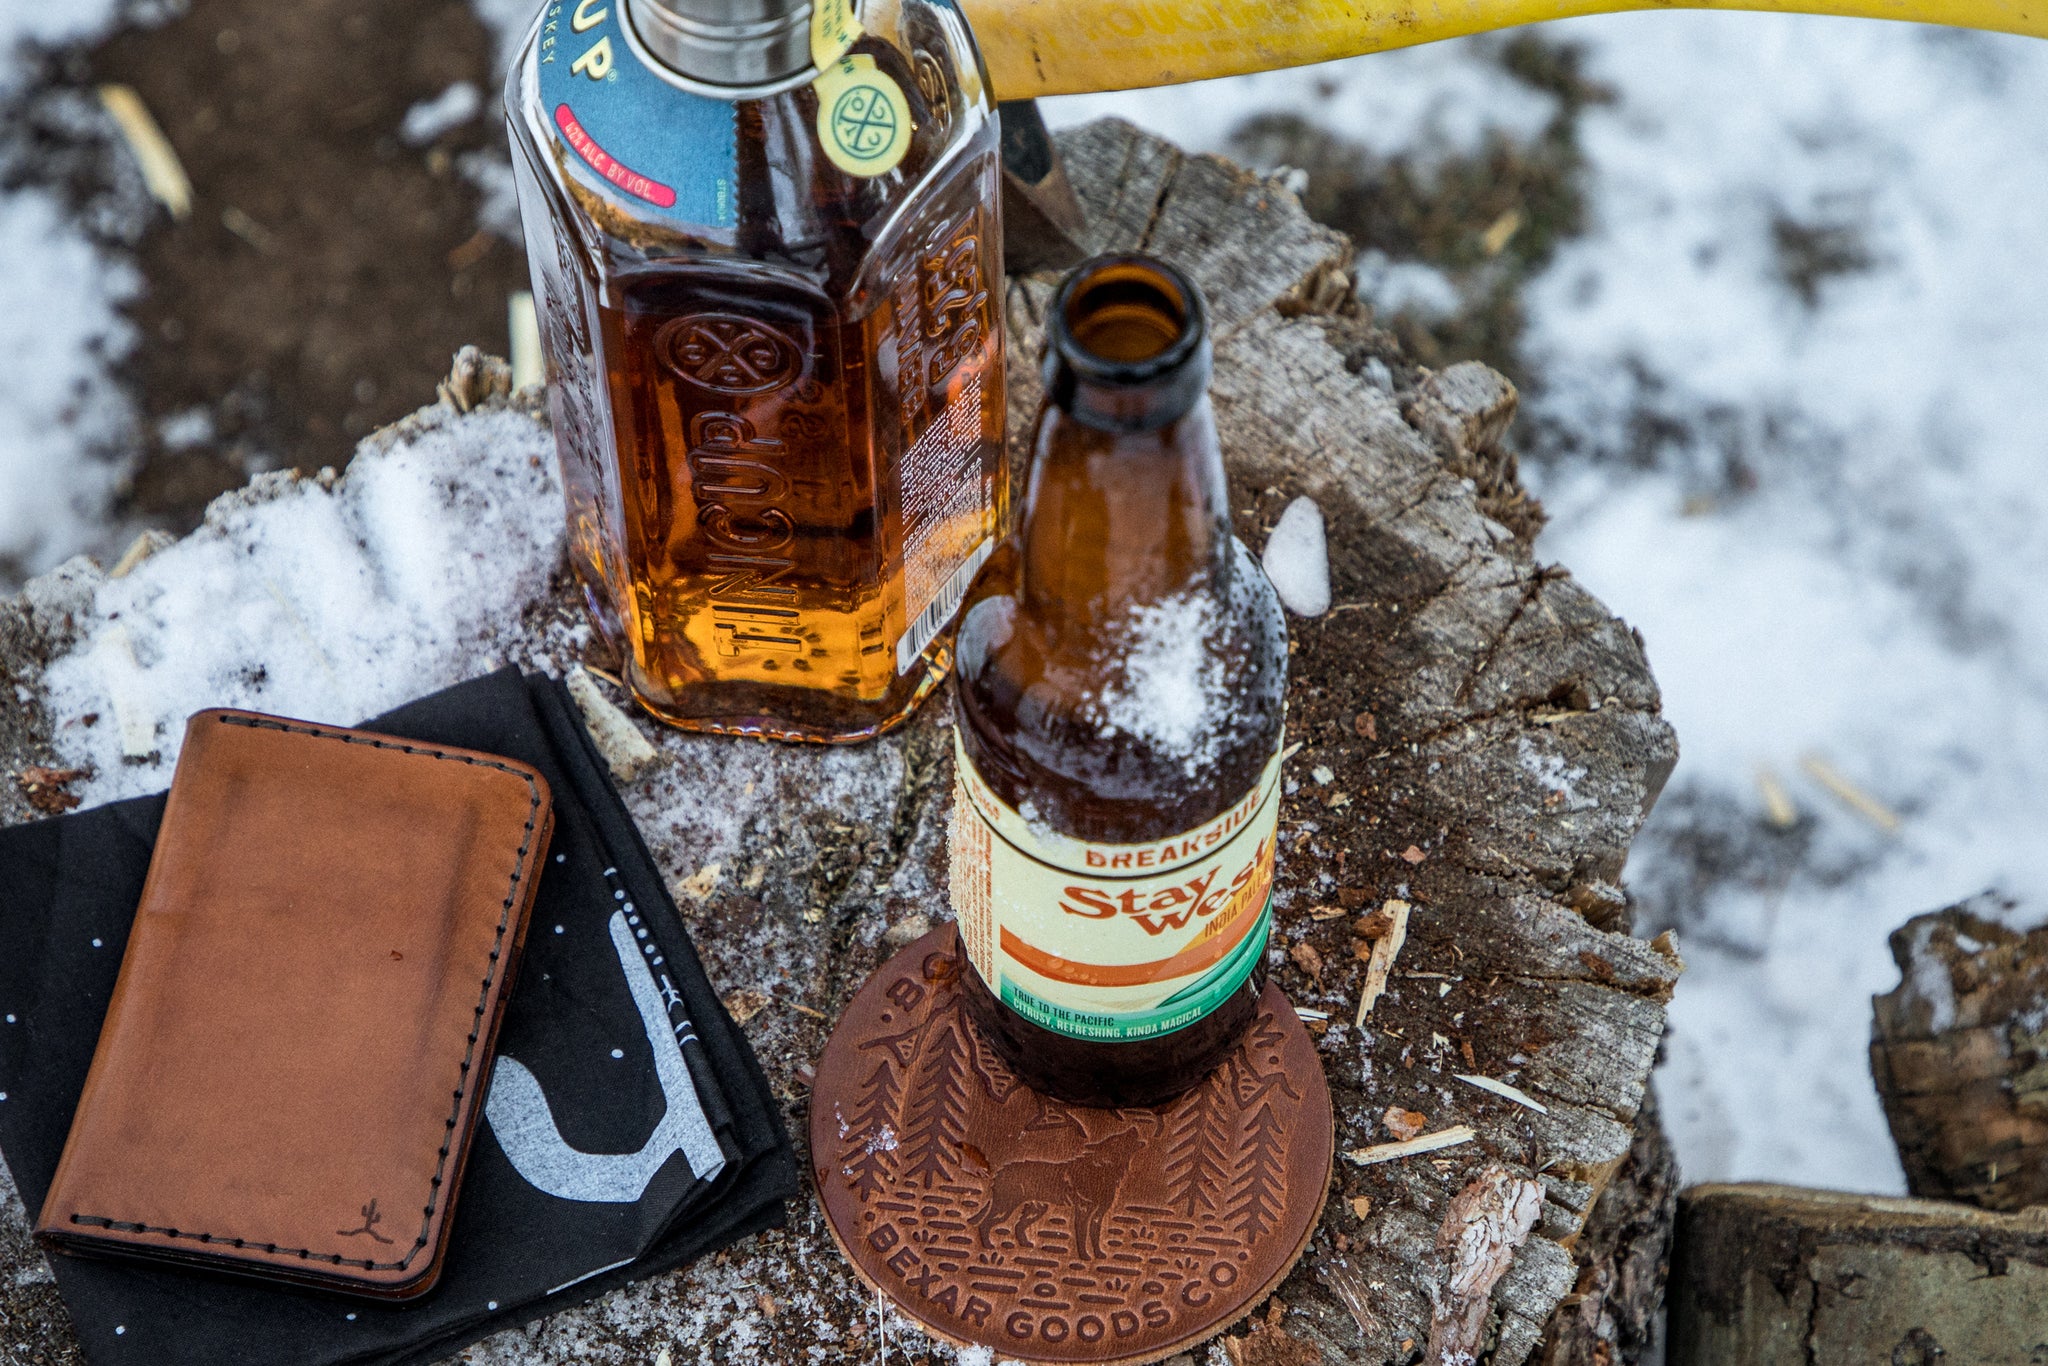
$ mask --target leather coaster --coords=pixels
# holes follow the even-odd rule
[[[850,1004],[820,1059],[809,1121],[813,1170],[832,1236],[863,1278],[938,1338],[1030,1363],[1149,1363],[1187,1348],[1243,1317],[1279,1284],[1307,1246],[1328,1191],[1334,1145],[1331,1098],[1313,1042],[1278,988],[1269,984],[1245,1045],[1198,1088],[1157,1109],[1091,1109],[1066,1105],[1025,1087],[976,1036],[956,985],[967,965],[950,924],[907,947],[875,973]]]

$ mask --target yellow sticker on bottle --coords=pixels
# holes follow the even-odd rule
[[[895,168],[907,153],[914,128],[909,103],[897,81],[878,69],[871,55],[844,55],[822,71],[813,84],[818,97],[817,132],[822,147],[833,164],[849,174],[864,177],[880,176]]]
[[[822,74],[840,60],[864,31],[854,13],[852,0],[813,0],[810,33],[810,45],[813,64]]]

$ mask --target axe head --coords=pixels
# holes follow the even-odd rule
[[[1001,130],[1002,192],[1005,268],[1010,275],[1068,268],[1088,255],[1079,242],[1085,224],[1081,206],[1068,180],[1035,100],[1005,101],[997,105]]]

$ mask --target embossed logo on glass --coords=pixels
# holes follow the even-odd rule
[[[668,369],[688,382],[724,393],[747,394],[778,388],[797,376],[803,359],[796,345],[779,332],[755,320],[732,314],[702,313],[670,320],[657,334],[655,348]]]

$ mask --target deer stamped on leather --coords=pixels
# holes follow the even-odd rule
[[[814,1173],[833,1236],[861,1273],[915,1320],[949,1342],[990,1346],[999,1360],[1142,1363],[1169,1356],[1237,1320],[1278,1284],[1301,1254],[1324,1202],[1334,1147],[1330,1096],[1312,1042],[1278,989],[1269,985],[1245,1044],[1194,1091],[1155,1109],[1093,1109],[1066,1105],[1023,1086],[973,1031],[957,990],[965,963],[951,925],[906,948],[874,975],[849,1007],[819,1064],[810,1124]]]

